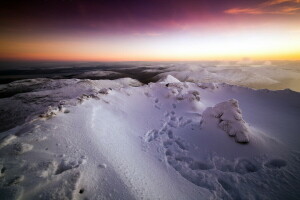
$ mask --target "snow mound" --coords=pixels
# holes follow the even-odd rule
[[[197,83],[198,87],[200,87],[202,89],[208,89],[213,90],[217,88],[218,88],[218,84],[216,83]]]
[[[110,90],[113,90],[109,88],[104,88],[100,90],[99,93],[101,94],[105,94],[105,95],[109,94]]]
[[[242,116],[241,111],[239,108],[238,101],[234,99],[230,99],[230,100],[223,102],[222,102],[218,104],[213,107],[208,107],[203,113],[203,117],[201,122],[204,126],[207,122],[213,119],[217,122],[218,126],[230,136],[235,138],[236,142],[241,143],[248,143],[249,141],[249,135],[248,137],[249,131],[248,124],[243,120]]]
[[[166,83],[180,83],[180,81],[178,79],[171,75],[167,75],[166,77],[160,79],[159,82]]]
[[[106,80],[112,83],[116,82],[117,83],[121,86],[120,87],[130,86],[134,87],[138,87],[143,85],[142,83],[137,80],[130,78],[122,78],[118,79],[116,81],[114,80],[115,81],[110,80]],[[112,85],[111,83],[110,85]]]
[[[265,165],[265,167],[272,169],[279,169],[287,165],[287,162],[285,160],[279,159],[275,159],[271,160],[267,162],[263,165]]]

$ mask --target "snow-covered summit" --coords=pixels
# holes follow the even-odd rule
[[[167,76],[160,79],[159,82],[164,83],[179,83],[180,81],[178,79],[171,75],[167,75]]]
[[[179,82],[170,76],[169,83],[151,83],[145,86],[133,79],[105,80],[94,81],[73,79],[57,80],[45,79],[21,81],[2,86],[0,104],[1,111],[0,158],[0,199],[165,199],[299,199],[300,193],[296,188],[300,183],[299,112],[300,93],[289,91],[281,91],[257,90],[224,84]],[[244,145],[234,142],[227,134],[234,136],[237,142],[249,142]]]

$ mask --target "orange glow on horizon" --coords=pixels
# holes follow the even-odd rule
[[[268,30],[254,30],[250,31],[240,30],[226,31],[220,33],[212,32],[201,33],[193,32],[160,34],[152,35],[138,35],[134,34],[124,35],[97,35],[82,37],[59,35],[49,37],[25,36],[0,36],[0,60],[41,60],[64,61],[166,61],[183,61],[218,60],[239,60],[246,57],[256,60],[300,60],[300,38],[297,31],[286,30],[283,32]]]
[[[6,61],[69,61],[100,62],[119,62],[142,61],[147,61],[154,62],[159,61],[163,62],[180,61],[237,61],[246,58],[241,56],[231,56],[233,57],[226,56],[222,56],[200,57],[202,56],[196,57],[155,57],[134,57],[136,56],[128,57],[105,56],[99,57],[88,57],[72,55],[72,56],[51,55],[37,54],[24,54],[20,55],[10,55],[0,59]],[[248,57],[252,60],[261,61],[270,60],[277,61],[281,60],[300,61],[300,53],[296,53],[294,54],[288,54],[284,55],[280,54],[274,55],[259,55]]]
[[[57,2],[47,1],[30,3],[26,2],[14,2],[5,4],[0,8],[2,17],[0,21],[0,60],[27,60],[80,61],[179,61],[224,60],[239,60],[246,57],[255,60],[300,60],[300,0],[228,1],[218,1],[219,3],[208,1],[182,1],[178,0],[170,1],[146,1],[132,0],[132,4],[125,1],[106,1],[100,2],[78,1],[61,1]]]

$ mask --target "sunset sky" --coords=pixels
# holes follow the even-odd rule
[[[24,1],[9,0],[0,2],[0,60],[56,60],[89,61],[167,61],[190,60],[238,60],[246,57],[259,60],[300,60],[300,0],[203,0],[81,0],[32,0]]]

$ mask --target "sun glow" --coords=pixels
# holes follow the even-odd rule
[[[215,34],[211,33],[205,34],[188,34],[172,33],[154,36],[144,35],[111,36],[107,35],[93,36],[82,38],[75,38],[71,36],[67,38],[62,36],[53,38],[37,40],[29,37],[25,38],[10,39],[8,38],[1,42],[0,52],[2,58],[21,59],[54,60],[87,60],[104,61],[155,60],[214,60],[218,59],[225,60],[239,59],[243,57],[250,57],[254,59],[269,59],[282,60],[287,59],[296,60],[300,58],[300,38],[295,36],[295,34],[284,35],[283,33],[273,34],[266,32],[247,33],[225,32],[226,33]]]

